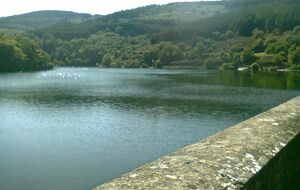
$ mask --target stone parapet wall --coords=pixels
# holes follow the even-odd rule
[[[205,139],[195,144],[190,145],[148,164],[134,170],[110,182],[97,187],[93,190],[161,190],[216,189],[214,190],[223,189],[271,190],[290,190],[299,188],[300,173],[300,96],[270,110],[227,129]]]

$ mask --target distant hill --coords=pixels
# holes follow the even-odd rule
[[[75,23],[63,24],[59,24],[35,31],[36,34],[50,33],[57,37],[64,39],[69,39],[87,37],[100,31],[109,31],[117,33],[123,36],[129,36],[155,32],[160,31],[169,27],[180,25],[183,23],[189,23],[226,12],[226,9],[223,2],[181,2],[177,3],[173,3],[165,5],[151,5],[135,9],[122,11],[98,18],[89,20],[85,22],[74,24]]]
[[[32,40],[36,42],[37,46],[35,55],[42,60],[48,57],[53,66],[74,66],[125,67],[129,68],[146,67],[188,67],[212,69],[237,69],[241,66],[246,66],[254,70],[300,69],[300,7],[299,0],[225,0],[221,1],[206,1],[173,3],[165,5],[151,5],[130,10],[126,10],[103,16],[95,16],[70,12],[56,11],[42,11],[0,19],[0,36],[7,32],[4,43],[0,44],[0,53],[10,52],[23,63],[25,62],[27,48],[26,43]],[[2,63],[9,63],[10,55],[1,55]],[[17,36],[28,35],[28,39],[25,44],[23,38]],[[40,65],[38,63],[29,68],[39,69]],[[41,50],[49,55],[39,57]],[[16,35],[20,29],[29,31]],[[24,48],[20,50],[19,43],[24,44]],[[11,44],[11,38],[15,39],[15,43]],[[6,26],[1,28],[1,24]]]
[[[60,23],[73,23],[71,24],[80,23],[86,21],[94,17],[96,17],[89,14],[84,14],[66,11],[60,11],[53,10],[49,11],[40,11],[34,12],[18,15],[6,17],[1,17],[0,20],[0,29],[23,30],[28,30],[39,29],[52,26],[57,24]]]

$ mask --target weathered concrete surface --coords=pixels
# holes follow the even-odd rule
[[[290,101],[257,116],[225,130],[203,140],[198,143],[188,146],[124,175],[119,178],[95,188],[94,190],[129,190],[133,189],[144,190],[148,189],[155,190],[207,189],[273,189],[272,184],[279,188],[290,184],[287,180],[281,182],[283,176],[287,179],[299,180],[300,168],[299,148],[300,135],[295,138],[300,131],[300,96]],[[295,167],[290,171],[291,165]],[[289,188],[283,187],[283,189],[291,189]],[[293,159],[292,161],[285,159]]]
[[[273,158],[256,174],[246,183],[243,189],[250,190],[299,190],[300,188],[300,132],[292,141],[291,141],[277,154]]]

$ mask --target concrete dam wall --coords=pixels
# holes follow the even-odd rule
[[[270,110],[202,140],[163,157],[153,162],[136,169],[110,182],[97,187],[93,190],[187,190],[191,189],[208,190],[228,190],[235,189],[258,190],[293,190],[300,189],[300,97],[299,96]]]

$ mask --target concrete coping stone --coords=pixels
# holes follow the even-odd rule
[[[262,170],[267,164],[271,160],[291,142],[300,133],[300,96],[256,116],[191,145],[187,146],[161,158],[134,170],[112,181],[94,188],[94,190],[170,190],[207,189],[243,189],[249,180]]]

